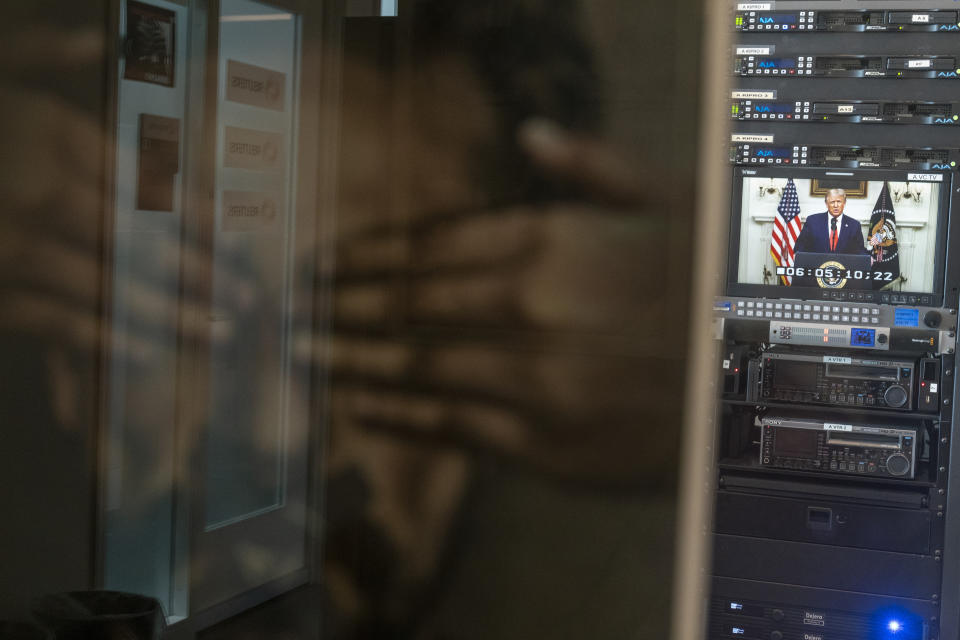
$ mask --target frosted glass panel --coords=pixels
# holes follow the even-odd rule
[[[260,3],[243,0],[226,0],[221,4],[219,61],[213,294],[214,316],[212,331],[230,338],[213,342],[206,454],[205,525],[208,530],[273,510],[284,505],[286,413],[290,371],[288,354],[291,298],[291,231],[293,227],[297,89],[298,85],[298,33],[296,16]]]

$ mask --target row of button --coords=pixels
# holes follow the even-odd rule
[[[827,312],[851,314],[879,315],[879,308],[862,307],[845,307],[813,304],[787,303],[743,301],[737,301],[736,307],[748,309],[755,308],[760,309],[764,308],[770,310]]]
[[[872,405],[877,404],[876,400],[871,396],[868,396],[849,394],[829,394],[829,402],[834,403],[848,403],[846,404]]]
[[[830,312],[847,315],[879,315],[880,311],[878,307],[841,306],[828,304],[767,302],[759,301],[741,301],[736,301],[736,308],[743,309],[761,309],[787,311]],[[822,296],[826,302],[874,302],[878,301],[885,304],[905,304],[930,307],[935,301],[931,295],[919,295],[879,294],[868,292],[823,291]]]
[[[860,324],[879,324],[879,317],[857,316],[847,316],[839,315],[783,312],[758,311],[738,309],[736,315],[744,317],[752,317],[774,319],[786,319],[803,320],[840,322]]]
[[[794,119],[794,114],[781,114],[753,113],[751,114],[749,108],[743,117],[743,119]],[[796,119],[810,119],[810,115],[801,115],[798,110]],[[806,113],[810,113],[808,109]]]
[[[813,30],[817,27],[813,25],[802,24],[796,25],[756,25],[752,19],[749,24],[745,26],[746,30],[797,30],[795,29],[804,30]]]
[[[848,471],[865,472],[873,473],[877,471],[877,465],[872,462],[866,463],[862,461],[855,463],[839,463],[831,461],[829,466],[830,470]]]
[[[931,306],[935,303],[932,295],[905,295],[856,291],[849,291],[823,290],[820,297],[825,300],[844,301],[842,300],[874,302],[879,299],[879,302],[886,304],[905,304],[927,306]]]
[[[804,158],[808,158],[809,148],[806,146],[793,146],[792,149],[792,154],[795,159],[800,157]],[[742,152],[745,155],[749,155],[751,147],[748,143],[741,146]]]
[[[881,294],[880,299],[882,303],[903,304],[930,306],[933,304],[933,300],[932,296],[926,295],[916,296],[918,295],[911,295]]]
[[[816,11],[808,11],[804,10],[799,12],[800,17],[809,16],[811,20],[816,15]],[[751,11],[745,15],[755,19],[758,14],[756,11]]]
[[[755,21],[751,20],[744,28],[747,30],[780,30],[784,31],[797,30],[814,30],[818,27],[812,24],[808,24],[811,20],[806,24],[792,25],[759,25],[755,24]]]
[[[876,473],[880,468],[876,463],[863,461],[846,463],[842,462],[831,461],[828,468],[833,471],[846,471],[864,473]],[[806,468],[822,468],[823,464],[820,460],[790,459],[782,459],[778,458],[773,460],[773,464],[780,467],[801,469]],[[771,464],[770,457],[764,456],[763,460],[763,464]]]
[[[751,163],[790,164],[792,160],[788,159],[784,159],[776,158],[778,159],[768,158],[750,158]],[[809,162],[805,159],[799,161],[795,160],[792,162],[795,164],[800,164],[804,165]],[[746,161],[746,156],[743,160]]]
[[[810,108],[811,103],[808,101],[805,102],[797,101],[795,103],[795,107],[798,108],[805,106]],[[745,100],[744,103],[747,107],[751,106],[753,102],[752,100]]]
[[[772,69],[768,68],[760,69],[754,69],[751,64],[748,68],[743,70],[743,73],[747,75],[812,75],[813,73],[812,69]]]
[[[813,57],[811,56],[801,56],[797,58],[797,64],[798,68],[802,68],[805,66],[811,69],[812,65]],[[747,56],[748,67],[755,67],[756,56]]]

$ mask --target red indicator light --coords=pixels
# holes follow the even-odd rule
[[[739,368],[735,368],[735,373],[738,373],[739,372]]]

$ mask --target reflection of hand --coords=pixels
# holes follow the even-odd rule
[[[6,275],[2,286],[5,303],[4,326],[6,330],[35,336],[66,347],[86,349],[98,347],[100,336],[100,281],[101,257],[92,234],[78,233],[61,235],[32,233],[29,225],[19,226],[8,221],[0,223],[3,245],[0,255],[0,267]],[[197,291],[185,292],[188,298],[179,301],[180,292],[166,287],[172,280],[163,274],[179,275],[180,261],[197,266],[204,263],[201,251],[177,248],[174,239],[157,237],[159,260],[148,274],[124,274],[124,297],[128,322],[125,328],[116,327],[112,344],[122,350],[117,355],[141,361],[150,358],[155,346],[149,338],[159,330],[170,331],[179,328],[186,338],[205,337],[208,326]],[[248,290],[242,283],[237,283],[238,292]]]
[[[678,279],[671,271],[666,206],[637,204],[664,192],[637,187],[641,182],[599,141],[571,135],[542,120],[523,127],[519,139],[534,163],[550,176],[578,186],[591,200],[515,205],[441,217],[424,215],[408,223],[342,235],[338,242],[333,334],[329,350],[318,353],[310,335],[300,336],[295,347],[300,358],[318,357],[330,370],[330,504],[354,499],[358,491],[334,495],[350,477],[361,477],[368,491],[358,514],[330,516],[328,548],[327,578],[336,600],[346,610],[365,597],[393,611],[408,610],[398,601],[414,596],[432,574],[466,487],[471,453],[493,455],[554,477],[621,484],[670,480],[678,433],[673,398],[679,403],[684,324],[668,322],[669,285]],[[341,562],[350,555],[337,545],[358,535],[370,536],[370,527],[383,536],[378,545],[394,560],[376,568],[384,589],[365,588],[363,574]]]
[[[430,437],[522,459],[552,473],[623,479],[661,475],[673,437],[652,439],[661,450],[651,451],[649,433],[667,423],[662,397],[678,396],[679,367],[674,355],[683,336],[649,330],[667,325],[665,308],[659,304],[670,281],[666,217],[660,209],[637,211],[636,202],[644,196],[624,165],[597,141],[572,136],[539,121],[525,127],[520,137],[535,162],[553,175],[573,179],[604,205],[579,202],[519,206],[415,223],[408,228],[345,239],[339,248],[333,343],[330,362],[333,370],[333,422],[409,437]]]
[[[112,242],[103,243],[103,215],[113,218],[113,212],[102,212],[102,167],[93,160],[104,143],[103,130],[86,113],[50,95],[19,91],[0,93],[0,98],[7,108],[23,114],[34,114],[37,123],[5,131],[5,140],[22,155],[5,165],[8,189],[8,213],[0,223],[0,264],[5,311],[2,322],[7,330],[38,336],[60,344],[89,349],[100,344],[101,265],[112,263],[112,256],[102,256],[103,248],[112,248]],[[130,321],[121,340],[113,340],[121,355],[143,360],[153,351],[150,336],[160,329],[182,331],[185,338],[205,337],[209,327],[204,309],[207,293],[198,288],[209,282],[210,260],[208,252],[195,246],[182,246],[178,236],[155,233],[150,240],[155,258],[144,273],[118,273],[124,283]],[[252,304],[252,287],[226,273],[217,273],[218,281],[235,298]],[[179,282],[181,271],[192,275],[183,282],[196,283],[193,289],[171,290],[168,284]],[[42,39],[44,45],[58,40]],[[31,119],[21,114],[20,122]],[[121,185],[126,190],[136,186]]]
[[[209,273],[209,254],[199,248],[181,246],[179,237],[157,233],[150,240],[153,259],[139,258],[143,272],[109,272],[113,263],[111,230],[114,211],[104,211],[104,181],[102,155],[105,143],[104,130],[93,114],[48,92],[0,89],[2,109],[17,115],[1,122],[17,123],[16,127],[0,125],[8,149],[14,150],[3,164],[5,179],[5,213],[0,220],[0,295],[4,301],[0,324],[8,337],[31,340],[31,349],[53,375],[52,394],[81,401],[82,395],[76,387],[86,376],[69,369],[76,353],[94,359],[99,349],[110,349],[110,356],[144,364],[153,362],[160,349],[175,348],[177,331],[187,339],[208,336],[206,293],[198,288],[178,287],[181,272]],[[115,310],[104,305],[106,296],[116,300],[122,294],[124,323],[113,324]],[[53,60],[41,56],[25,59],[38,74],[44,64],[66,64],[67,56]],[[238,296],[250,298],[249,289],[243,282],[233,282]],[[37,38],[43,46],[57,44],[57,38]],[[63,425],[71,409],[58,410]],[[85,49],[79,47],[77,54],[82,61]],[[206,282],[202,275],[189,281]]]
[[[638,176],[604,143],[594,138],[567,132],[548,120],[532,118],[522,125],[518,133],[518,140],[525,151],[538,166],[552,176],[569,180],[586,189],[595,200],[603,203],[636,207],[650,200],[649,194],[658,192],[664,186],[646,176]]]

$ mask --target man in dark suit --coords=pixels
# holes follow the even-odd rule
[[[795,252],[851,254],[863,255],[869,253],[865,246],[860,224],[857,220],[843,214],[846,201],[846,195],[844,189],[830,189],[825,198],[827,211],[807,216],[794,248]],[[871,239],[871,245],[875,242]]]

